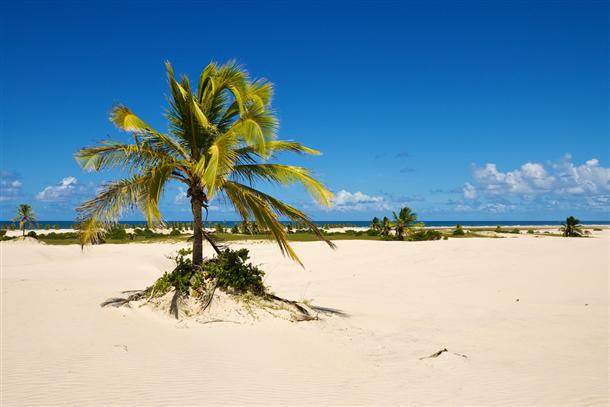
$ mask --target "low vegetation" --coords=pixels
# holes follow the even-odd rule
[[[584,237],[589,232],[584,230],[582,225],[580,224],[580,220],[573,216],[569,216],[559,229],[563,237]]]

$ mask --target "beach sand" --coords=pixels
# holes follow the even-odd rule
[[[279,319],[264,319],[253,324],[217,323],[201,324],[191,321],[179,321],[146,309],[100,308],[99,303],[125,290],[142,289],[172,266],[166,257],[185,245],[155,244],[104,245],[86,248],[13,242],[1,243],[1,406],[54,405],[213,405],[217,404],[346,405],[510,405],[514,406],[609,405],[609,306],[610,230],[586,239],[524,236],[500,239],[475,238],[425,242],[339,241],[335,252],[322,243],[294,243],[294,247],[307,267],[303,269],[281,256],[276,245],[269,243],[232,244],[248,247],[267,273],[266,282],[277,295],[340,310],[346,314],[298,324]],[[444,349],[449,350],[434,358],[419,359]]]

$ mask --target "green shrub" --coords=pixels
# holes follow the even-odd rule
[[[55,230],[59,230],[60,228],[61,227],[57,224],[53,225],[53,227]]]
[[[218,288],[234,293],[250,293],[261,296],[266,291],[263,282],[264,272],[246,261],[249,259],[249,252],[246,248],[235,251],[226,248],[219,256],[204,261],[200,269],[195,268],[190,257],[192,249],[181,249],[173,259],[176,263],[175,269],[165,273],[147,290],[149,295],[157,297],[164,295],[172,289],[185,293],[199,292],[207,280],[215,279]]]
[[[137,236],[148,238],[161,236],[163,234],[156,233],[147,227],[148,228],[143,229],[137,228],[134,229],[134,234]]]
[[[595,228],[592,230],[597,231],[601,231],[604,229],[599,228]]]
[[[177,255],[173,258],[176,263],[176,267],[173,271],[164,273],[154,284],[153,286],[148,289],[150,295],[155,297],[164,295],[173,288],[181,292],[188,292],[189,288],[199,288],[203,277],[200,272],[198,278],[193,279],[195,273],[190,256],[192,253],[192,249],[181,249],[177,251]],[[197,280],[200,284],[195,284]]]
[[[377,236],[381,233],[377,230],[372,229],[368,229],[366,232],[367,235],[370,236]]]
[[[37,238],[37,234],[36,232],[32,230],[33,231],[29,231],[26,235],[26,236],[34,238]]]
[[[45,224],[44,229],[46,230],[50,230],[50,225],[49,224]]]
[[[175,228],[174,228],[170,231],[169,235],[172,236],[181,236],[181,234],[180,230],[179,230]]]
[[[416,230],[410,234],[408,240],[415,241],[441,240],[442,236],[442,233],[436,230]]]
[[[516,228],[514,229],[509,233],[516,234],[520,234],[520,230]]]
[[[216,223],[214,227],[215,231],[215,233],[224,233],[225,231],[225,229],[221,223]]]
[[[16,230],[15,229],[15,225],[12,223],[11,222],[8,226],[8,229],[12,231]]]
[[[231,233],[234,234],[239,234],[240,232],[238,225],[237,224],[232,227],[231,228]]]
[[[444,236],[443,239],[443,240],[447,240],[450,238],[448,236]]]
[[[121,227],[117,225],[112,228],[108,230],[105,236],[106,239],[121,240],[127,239],[128,236],[126,230]]]
[[[529,234],[533,234],[536,232],[532,229],[528,229],[527,233]]]
[[[263,280],[264,272],[257,267],[246,261],[249,259],[249,251],[244,248],[236,251],[228,249],[224,250],[221,254],[214,258],[205,261],[202,265],[202,270],[206,277],[212,278],[216,279],[218,287],[232,292],[241,293],[249,292],[258,295],[262,295],[265,291]]]
[[[456,228],[452,233],[452,235],[457,236],[461,236],[465,235],[465,233],[462,227],[462,225],[458,224],[457,223]]]
[[[53,232],[51,232],[46,234],[42,234],[38,237],[44,240],[60,240],[73,239],[77,239],[78,237],[78,233],[74,232],[59,233]]]
[[[7,231],[3,229],[1,230],[0,231],[0,238],[5,237],[7,232]]]

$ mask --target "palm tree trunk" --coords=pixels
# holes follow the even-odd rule
[[[202,202],[200,197],[193,196],[191,199],[191,203],[194,220],[193,234],[193,246],[192,261],[194,265],[201,265],[203,258],[203,238],[202,209]]]

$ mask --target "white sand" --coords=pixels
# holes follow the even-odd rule
[[[267,282],[277,294],[298,300],[313,299],[314,304],[343,310],[348,316],[301,323],[270,319],[251,324],[177,322],[144,309],[103,309],[97,304],[123,290],[144,288],[172,264],[164,256],[172,253],[179,245],[159,244],[105,245],[80,251],[79,247],[3,242],[0,246],[2,295],[1,406],[50,405],[204,405],[216,404],[348,405],[512,405],[516,406],[609,405],[609,301],[610,231],[604,231],[589,239],[569,239],[553,237],[504,239],[454,239],[431,242],[338,241],[338,250],[333,252],[319,242],[294,244],[308,269],[304,270],[280,256],[273,244],[248,244],[268,274]],[[437,358],[419,360],[445,347],[450,350]]]

